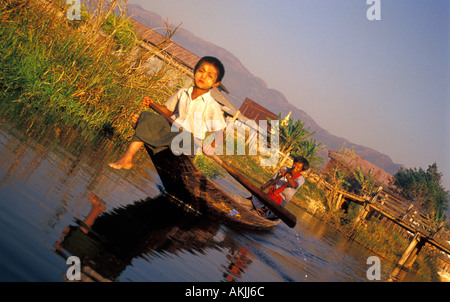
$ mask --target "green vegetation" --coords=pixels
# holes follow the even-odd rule
[[[437,222],[445,221],[446,216],[445,212],[448,206],[448,198],[449,192],[445,190],[441,184],[442,174],[438,172],[438,168],[435,162],[434,164],[430,165],[426,171],[421,168],[417,169],[405,169],[401,168],[394,176],[394,182],[403,197],[414,202],[414,206],[428,214],[429,218]]]
[[[303,141],[308,137],[315,133],[309,133],[309,128],[305,130],[304,125],[305,123],[298,119],[294,124],[292,117],[286,122],[281,118],[281,112],[278,117],[279,119],[279,126],[280,143],[281,149],[279,150],[283,153],[290,153],[296,146],[298,149],[298,144]]]
[[[323,158],[318,155],[318,152],[326,147],[314,139],[308,138],[316,132],[310,132],[309,129],[305,129],[305,122],[303,122],[299,119],[294,122],[293,118],[282,119],[281,112],[278,116],[279,128],[279,136],[280,152],[284,154],[299,155],[303,156],[309,161],[311,166],[315,166],[319,164],[323,163]]]
[[[178,88],[168,85],[167,66],[163,66],[156,72],[149,74],[143,65],[154,53],[139,51],[140,41],[128,19],[123,16],[112,16],[111,11],[119,5],[119,1],[110,1],[108,9],[91,16],[84,10],[82,21],[69,21],[64,12],[68,9],[62,4],[58,7],[50,5],[44,5],[39,1],[8,0],[0,3],[0,38],[3,42],[0,46],[0,96],[2,113],[11,112],[16,115],[37,115],[45,118],[48,123],[59,123],[109,132],[118,138],[128,138],[131,134],[129,120],[132,114],[140,111],[140,101],[145,94],[157,101],[162,102]]]
[[[371,169],[367,175],[365,175],[361,167],[359,165],[357,173],[356,171],[352,171],[354,177],[358,183],[359,184],[362,195],[366,195],[368,196],[375,192],[376,189],[375,184],[375,178],[373,177],[373,173],[374,169]]]
[[[327,204],[328,209],[332,212],[336,212],[336,211],[340,210],[338,202],[339,195],[339,191],[344,189],[344,186],[348,186],[350,185],[346,179],[346,172],[336,168],[332,168],[332,173],[329,174],[328,181],[331,185],[331,187],[328,193],[326,198]]]
[[[382,224],[374,219],[368,220],[363,227],[354,227],[354,223],[355,219],[359,213],[360,208],[361,207],[353,203],[349,205],[346,213],[341,213],[339,216],[339,220],[338,224],[341,231],[347,234],[353,233],[352,239],[356,241],[380,256],[391,261],[398,260],[408,245],[410,240],[401,236],[400,234],[393,230],[389,230]]]
[[[311,166],[317,166],[323,163],[323,158],[318,154],[321,150],[325,148],[326,146],[312,138],[310,139],[299,142],[297,148],[293,150],[293,153],[297,155],[301,155],[307,159],[310,162]]]
[[[216,177],[222,173],[224,173],[221,168],[217,163],[207,156],[203,154],[202,155],[198,155],[194,157],[193,162],[197,168],[198,167],[202,172],[202,173],[211,178],[215,178]]]

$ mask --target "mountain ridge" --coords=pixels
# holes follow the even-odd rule
[[[248,97],[276,114],[280,113],[284,116],[290,112],[293,119],[300,119],[310,131],[315,133],[312,137],[328,147],[319,154],[328,162],[327,150],[338,150],[344,145],[348,148],[352,147],[356,154],[392,175],[395,174],[402,165],[393,162],[389,156],[371,148],[361,145],[352,143],[347,139],[332,134],[327,130],[321,127],[304,111],[289,102],[285,96],[279,91],[268,87],[264,80],[253,75],[240,61],[237,57],[227,50],[210,42],[204,40],[196,36],[189,31],[180,27],[172,38],[173,41],[188,50],[200,57],[210,55],[218,57],[226,67],[226,72],[223,83],[231,93],[227,97],[238,109],[247,96]],[[163,18],[156,13],[148,11],[137,4],[128,4],[127,8],[129,16],[164,35],[165,33],[165,24]]]

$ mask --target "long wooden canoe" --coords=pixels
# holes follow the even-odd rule
[[[169,148],[155,154],[150,149],[146,147],[148,153],[160,177],[165,189],[168,193],[181,200],[200,212],[205,213],[221,220],[226,223],[251,229],[264,229],[272,227],[280,223],[280,219],[274,220],[270,220],[256,214],[250,200],[239,196],[227,194],[197,169],[189,157],[183,154],[175,155]]]

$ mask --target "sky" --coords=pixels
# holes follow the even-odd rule
[[[236,56],[251,73],[265,81],[269,88],[275,89],[284,94],[288,101],[311,116],[319,125],[334,135],[346,138],[352,143],[367,146],[387,155],[396,163],[402,164],[409,168],[426,168],[435,162],[443,176],[443,186],[450,191],[450,1],[443,0],[257,0],[129,0],[129,3],[136,3],[200,37],[229,51]]]

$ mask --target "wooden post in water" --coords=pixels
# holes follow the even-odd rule
[[[382,189],[381,185],[377,190],[377,194],[371,199],[367,198],[364,199],[366,199],[364,203],[364,208],[362,212],[358,218],[357,217],[356,222],[361,222],[365,220],[369,220],[372,215],[371,215],[373,212],[374,211],[372,207],[371,208],[371,204],[375,203]]]
[[[343,202],[344,202],[343,195],[342,193],[339,193],[338,199],[336,204],[336,208],[337,210],[341,209]]]
[[[367,202],[365,202],[365,204],[359,216],[356,220],[357,224],[359,222],[363,222],[368,214],[370,210],[370,204]]]
[[[356,234],[355,229],[361,224],[362,224],[368,213],[370,212],[371,208],[370,203],[366,201],[365,200],[364,206],[360,211],[359,215],[358,215],[353,223],[353,226],[351,232],[350,230],[349,238],[353,238]]]
[[[407,248],[400,259],[396,265],[389,278],[388,281],[402,281],[406,275],[408,271],[412,266],[417,257],[418,254],[426,241],[424,237],[418,232],[417,232]]]

